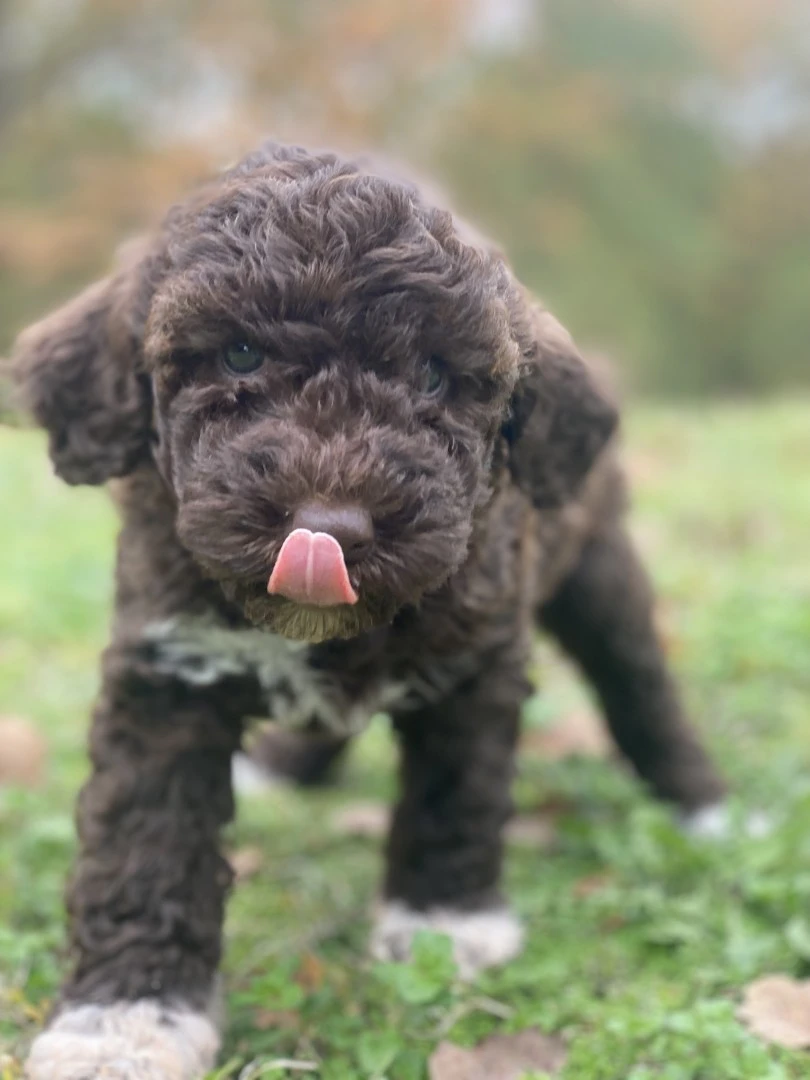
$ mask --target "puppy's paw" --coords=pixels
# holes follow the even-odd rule
[[[523,944],[523,929],[517,917],[506,907],[482,911],[466,912],[443,908],[415,911],[400,902],[392,901],[382,905],[376,916],[371,941],[371,950],[375,958],[386,961],[405,961],[409,957],[413,936],[420,930],[431,930],[449,935],[453,943],[454,957],[462,979],[470,979],[483,969],[505,963],[519,954]]]
[[[241,796],[258,796],[284,785],[285,778],[253,760],[249,755],[243,752],[238,752],[232,758],[232,784],[235,792]]]
[[[681,815],[679,821],[682,830],[692,837],[709,840],[723,840],[738,832],[747,837],[754,838],[765,836],[773,830],[774,822],[768,815],[758,811],[751,812],[737,825],[728,805],[724,802],[718,802]]]
[[[200,1080],[213,1067],[219,1047],[219,1035],[212,1021],[204,1014],[181,1008],[169,1007],[152,999],[104,1006],[88,1004],[66,1009],[56,1018],[51,1026],[34,1040],[26,1066],[25,1080]]]

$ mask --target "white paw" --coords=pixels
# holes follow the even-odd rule
[[[259,795],[276,788],[285,786],[284,778],[278,775],[271,770],[257,763],[247,753],[239,752],[232,757],[232,783],[234,791],[241,796],[250,796]]]
[[[122,1002],[109,1006],[86,1004],[67,1009],[59,1014],[51,1026],[34,1040],[26,1066],[25,1080],[200,1080],[213,1067],[220,1043],[218,1032],[208,1016],[188,1009],[174,1008],[152,1000]]]
[[[506,907],[486,911],[466,912],[444,908],[416,911],[396,900],[382,905],[376,916],[371,941],[371,950],[375,958],[385,961],[403,961],[408,959],[413,936],[420,930],[430,930],[447,934],[452,939],[455,960],[462,979],[470,979],[485,968],[505,963],[519,954],[523,944],[523,929],[517,917]]]
[[[687,834],[700,839],[721,840],[727,838],[735,833],[735,822],[727,804],[722,802],[706,806],[680,817],[680,825]],[[740,830],[744,836],[755,838],[767,835],[774,828],[774,822],[763,812],[751,812],[741,823]]]

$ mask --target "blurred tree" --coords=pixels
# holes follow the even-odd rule
[[[197,178],[250,147],[262,133],[307,142],[339,142],[353,146],[381,143],[384,129],[395,139],[398,111],[418,98],[432,72],[440,71],[448,50],[459,47],[463,8],[462,0],[415,0],[405,8],[396,0],[232,0],[228,5],[196,0],[70,0],[55,6],[47,0],[0,0],[0,350],[26,321],[105,266],[115,240],[150,223]]]
[[[741,79],[752,53],[777,37],[789,5],[751,0],[746,5],[690,3],[683,7],[660,0],[547,0],[533,30],[516,54],[494,57],[479,67],[474,87],[456,106],[436,150],[447,176],[453,179],[465,205],[504,240],[519,269],[575,329],[580,338],[614,352],[641,388],[670,392],[720,390],[740,392],[810,378],[810,306],[807,302],[810,266],[809,127],[797,125],[774,136],[765,130],[753,145],[735,143],[713,113],[694,109],[689,94],[699,87],[719,93],[727,79]]]
[[[104,268],[116,240],[149,224],[198,176],[232,158],[266,133],[307,143],[378,147],[439,170],[464,207],[502,241],[523,277],[553,304],[583,342],[610,352],[636,387],[659,392],[747,391],[810,380],[810,27],[797,0],[410,0],[232,0],[226,5],[204,0],[0,0],[0,352],[19,326]]]

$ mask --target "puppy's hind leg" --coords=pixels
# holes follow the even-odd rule
[[[688,826],[691,819],[698,829],[708,810],[717,808],[724,796],[724,786],[685,715],[676,685],[668,669],[653,623],[653,593],[646,574],[623,526],[617,521],[602,528],[587,543],[576,566],[540,612],[541,621],[585,673],[597,692],[615,741],[639,775],[658,797],[676,804]]]
[[[289,730],[269,725],[258,732],[248,752],[237,755],[234,761],[234,783],[237,790],[246,793],[259,790],[279,781],[292,783],[304,787],[317,787],[327,785],[334,781],[339,771],[350,741],[349,737],[337,735],[313,724],[300,730]]]

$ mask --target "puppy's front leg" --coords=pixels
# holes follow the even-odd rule
[[[373,933],[372,949],[380,959],[406,959],[414,932],[424,928],[445,932],[453,939],[456,960],[462,975],[469,978],[482,968],[506,961],[518,953],[523,939],[520,925],[498,892],[503,850],[502,830],[513,808],[510,793],[521,703],[529,689],[522,671],[500,662],[471,679],[446,700],[395,719],[402,748],[402,795],[394,815],[388,846],[384,899]]]
[[[230,757],[239,740],[241,687],[236,679],[202,690],[145,670],[123,649],[113,647],[105,656],[103,686],[91,733],[92,774],[80,797],[78,820],[81,849],[68,897],[75,965],[49,1028],[35,1040],[27,1066],[29,1080],[195,1080],[212,1067],[220,1043],[212,1010],[225,896],[231,880],[230,868],[217,849],[217,831],[232,815]]]

